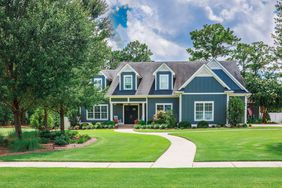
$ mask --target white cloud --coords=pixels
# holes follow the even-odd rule
[[[224,19],[220,17],[215,15],[212,9],[208,6],[207,6],[203,9],[205,9],[207,16],[211,21],[220,22],[220,23],[224,21]]]

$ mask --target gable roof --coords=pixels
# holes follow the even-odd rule
[[[117,73],[121,71],[126,64],[130,65],[141,77],[140,82],[136,91],[133,95],[149,95],[152,87],[154,87],[155,76],[152,74],[163,64],[167,65],[175,74],[174,81],[173,87],[174,85],[173,91],[177,91],[199,68],[208,63],[207,61],[192,61],[194,62],[182,61],[178,62],[172,61],[166,61],[164,62],[123,62],[114,70],[106,70],[105,74],[109,74],[112,79],[112,82],[107,92],[107,95],[111,95],[115,93],[119,85],[119,79]],[[218,62],[229,71],[231,75],[235,78],[243,85],[244,83],[239,70],[236,63],[232,63],[223,61]]]
[[[190,78],[186,81],[185,82],[179,89],[180,90],[187,86],[196,76],[211,76],[215,78],[223,87],[229,89],[230,91],[230,87],[219,77],[205,64],[203,64]]]

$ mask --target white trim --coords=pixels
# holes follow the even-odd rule
[[[123,90],[133,90],[133,75],[123,75]],[[130,88],[126,88],[125,85],[126,82],[125,81],[126,78],[129,78],[130,76],[131,83],[131,87]]]
[[[180,94],[179,97],[179,122],[183,121],[182,120],[182,94]]]
[[[171,72],[174,77],[175,73],[167,64],[164,63],[158,67],[153,73],[153,75],[157,76],[156,75],[158,71],[159,73],[159,70],[165,66],[166,69]],[[161,73],[163,71],[162,69]]]
[[[251,93],[230,93],[227,95],[232,96],[251,96]]]
[[[120,76],[122,72],[132,72],[133,71],[136,75],[140,77],[140,76],[136,70],[131,66],[128,64],[127,64],[116,74],[119,76]],[[124,71],[124,69],[126,69],[127,68],[131,69],[131,71]]]
[[[230,89],[215,73],[205,64],[203,64],[188,80],[177,90],[180,90],[187,86],[196,76],[197,78],[197,75],[203,70],[201,69],[206,69],[221,85],[226,88]]]
[[[165,112],[165,107],[166,105],[170,105],[171,106],[171,110],[173,110],[173,103],[156,103],[155,106],[155,115],[157,112],[157,107],[158,105],[162,105]]]
[[[129,101],[131,102],[123,101],[114,101],[110,103],[117,104],[133,104],[140,103],[138,104],[147,103],[144,101]]]
[[[230,124],[229,123],[228,117],[229,103],[229,95],[225,96],[227,97],[226,100],[226,125]]]
[[[110,121],[113,121],[113,104],[110,99]]]
[[[122,95],[124,96],[118,95],[108,95],[112,98],[178,98],[178,96],[176,95],[129,95],[131,96],[127,95]]]
[[[159,88],[159,90],[168,90],[169,88],[169,74],[161,74],[160,73],[158,82]],[[166,81],[167,87],[165,88],[161,88],[161,76],[163,80],[165,77]]]
[[[225,95],[227,93],[221,92],[213,92],[215,93],[211,92],[210,93],[206,92],[208,93],[181,93],[184,95],[223,95],[224,94]]]
[[[141,118],[144,122],[145,120],[145,105],[144,104],[146,103],[142,103],[142,112],[141,116],[142,116]]]
[[[100,105],[95,105],[92,107],[93,111],[93,118],[88,118],[88,111],[86,108],[86,120],[90,120],[101,121],[108,120],[109,109],[108,104],[98,104]],[[98,106],[101,108],[102,106],[106,106],[107,112],[107,117],[106,118],[96,119],[95,116],[95,107]]]
[[[148,96],[146,99],[146,104],[145,102],[146,106],[146,117],[145,118],[147,123],[148,121]]]
[[[245,106],[244,109],[244,123],[247,123],[247,96],[245,96],[244,101]]]
[[[241,89],[246,91],[249,92],[235,77],[219,62],[215,59],[211,60],[214,62],[212,63],[217,63],[220,68],[235,82]]]
[[[94,86],[101,91],[103,90],[103,85],[105,89],[105,83],[103,83],[103,79],[101,78],[94,78],[93,81]],[[97,81],[98,79],[101,83],[101,88],[98,88],[95,84],[95,79]]]
[[[214,101],[194,101],[194,119],[195,123],[197,121],[214,121]],[[205,119],[205,104],[207,103],[211,103],[212,105],[212,119]],[[196,116],[196,104],[203,104],[203,119],[197,119]]]
[[[102,75],[107,79],[109,78],[102,72],[104,71],[99,71],[99,74],[97,75]]]

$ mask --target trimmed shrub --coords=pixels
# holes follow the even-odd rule
[[[43,130],[39,132],[39,136],[42,138],[52,139],[52,136],[51,131],[47,130]]]
[[[42,108],[37,108],[33,114],[31,115],[30,119],[30,123],[32,127],[40,130],[43,129],[45,129],[44,124],[44,109]],[[55,127],[53,113],[52,113],[48,111],[47,112],[48,114],[47,119],[47,123],[48,129],[51,129]]]
[[[153,127],[153,129],[159,129],[160,125],[158,124],[154,124]]]
[[[183,129],[187,128],[191,128],[191,123],[187,121],[183,121],[179,123],[178,126],[179,128]]]
[[[114,126],[115,124],[115,122],[113,121],[106,121],[101,124],[105,125],[109,125],[107,126],[111,125]]]
[[[62,134],[61,136],[57,136],[54,141],[55,144],[61,146],[63,146],[69,144],[69,140],[66,136]]]
[[[197,128],[208,128],[209,126],[208,122],[206,121],[199,121],[197,124]]]
[[[145,128],[148,129],[152,129],[153,127],[153,125],[149,124],[148,126],[147,124]]]
[[[78,144],[81,144],[91,139],[92,138],[88,135],[80,135],[79,139],[77,141]]]
[[[41,139],[40,137],[40,143],[42,144],[46,144],[50,142],[50,140],[51,139],[42,137]]]
[[[142,125],[146,125],[146,122],[142,120],[140,120],[140,122],[139,120],[137,124]]]
[[[176,119],[174,115],[172,110],[168,110],[170,111],[158,111],[154,116],[154,123],[157,124],[167,124],[169,128],[173,128],[176,127]]]
[[[97,122],[95,125],[95,129],[99,129],[104,127],[103,126],[101,122]]]
[[[141,128],[140,125],[134,125],[134,129],[140,129]]]
[[[169,126],[166,124],[161,124],[159,127],[159,129],[167,129]]]
[[[248,128],[248,126],[245,122],[245,124],[243,124],[243,128]]]
[[[242,120],[244,113],[244,103],[241,98],[237,97],[231,97],[229,101],[228,110],[228,119],[231,126],[238,126],[239,123],[243,121]]]

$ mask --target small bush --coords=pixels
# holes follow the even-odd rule
[[[68,138],[64,135],[62,134],[61,136],[57,136],[55,139],[54,143],[57,145],[62,146],[69,144],[69,142]]]
[[[99,129],[104,127],[103,126],[101,122],[97,122],[95,125],[95,129]]]
[[[179,123],[178,126],[179,128],[183,129],[187,128],[191,128],[191,123],[187,121],[183,121]]]
[[[111,124],[109,125],[108,126],[109,129],[112,129],[116,126]]]
[[[243,128],[247,128],[249,126],[246,124],[247,123],[243,124]]]
[[[66,131],[65,134],[69,139],[74,139],[78,137],[79,135],[78,131]]]
[[[238,97],[231,97],[229,101],[228,108],[228,119],[231,126],[237,126],[242,120],[244,113],[244,102]]]
[[[91,139],[92,138],[88,135],[80,135],[79,139],[77,141],[78,144],[81,144]]]
[[[252,125],[250,124],[247,126],[252,127]]]
[[[134,129],[140,129],[141,128],[140,125],[136,125],[135,124]]]
[[[149,124],[150,125],[146,125],[146,129],[152,129],[153,127],[153,125]]]
[[[106,121],[101,124],[105,125],[109,125],[107,126],[111,125],[114,126],[115,124],[115,122],[113,121]]]
[[[42,138],[52,139],[52,136],[51,131],[47,130],[43,130],[39,132],[39,136]]]
[[[161,124],[159,127],[159,129],[167,129],[169,126],[166,124]]]
[[[82,123],[81,125],[81,129],[85,129],[83,130],[87,129],[87,128],[89,124],[90,123]]]
[[[160,125],[158,124],[154,124],[153,127],[153,129],[159,129],[160,127]]]
[[[40,143],[42,144],[46,144],[50,142],[50,140],[51,139],[42,137],[41,139],[40,137]]]
[[[141,120],[137,122],[139,123],[137,124],[142,125],[146,125],[146,122],[142,120]]]
[[[208,128],[209,126],[208,122],[206,121],[201,121],[197,123],[197,128]]]

